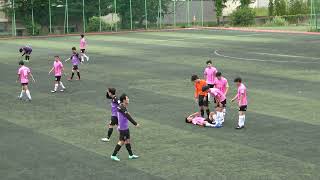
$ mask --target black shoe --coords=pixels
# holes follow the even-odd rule
[[[239,126],[235,127],[235,129],[239,130],[244,128],[246,126]]]

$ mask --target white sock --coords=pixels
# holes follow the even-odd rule
[[[26,94],[30,101],[32,99],[31,96],[31,95],[29,90],[26,90]]]
[[[81,57],[81,62],[85,61],[84,60],[84,57],[82,55]]]
[[[19,98],[23,98],[24,93],[25,93],[23,89],[20,94]]]
[[[216,119],[216,124],[221,124],[223,119],[223,112],[221,112],[217,111],[216,114],[217,114]]]
[[[60,86],[64,89],[65,89],[65,87],[62,82],[60,82]]]
[[[211,124],[208,122],[206,122],[205,125],[205,127],[215,127],[215,125]]]
[[[57,91],[58,88],[58,84],[55,84],[54,89],[54,91]]]
[[[211,96],[209,92],[208,95],[208,101],[211,101]]]
[[[224,108],[223,111],[224,117],[226,114],[226,108]]]
[[[85,54],[82,55],[88,60],[86,61],[89,61],[89,57]]]
[[[238,126],[240,127],[244,126],[245,120],[245,115],[240,116],[242,115],[239,116]]]

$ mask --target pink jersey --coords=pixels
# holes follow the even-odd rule
[[[21,66],[18,71],[18,74],[20,78],[20,83],[27,83],[29,82],[28,78],[30,72],[31,73],[30,69],[29,68],[25,66]]]
[[[215,78],[215,82],[214,83],[216,88],[217,88],[225,94],[227,89],[229,86],[227,79],[223,77],[222,76],[220,80],[217,78]]]
[[[204,125],[205,118],[199,116],[192,119],[192,124],[197,125]]]
[[[213,85],[214,84],[215,76],[216,78],[217,69],[214,67],[210,67],[212,68],[207,67],[204,71],[204,73],[206,80],[207,84],[209,84]]]
[[[209,93],[215,97],[215,99],[219,101],[220,102],[224,101],[225,99],[226,101],[226,97],[222,91],[216,88],[210,88],[209,91]]]
[[[86,38],[81,38],[80,43],[80,49],[86,49],[87,43],[85,39]]]
[[[63,63],[62,65],[61,61],[55,61],[53,67],[54,65],[54,70],[55,76],[61,76],[62,75]]]
[[[245,85],[241,83],[241,84],[238,88],[237,94],[237,98],[238,100],[239,106],[243,106],[247,105],[247,91]],[[240,99],[240,96],[242,96],[242,99]]]

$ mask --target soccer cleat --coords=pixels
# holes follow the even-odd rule
[[[51,90],[51,93],[56,93],[56,91],[55,90]]]
[[[105,142],[109,142],[111,140],[108,138],[101,138],[101,141]]]
[[[138,159],[140,157],[136,155],[134,155],[130,156],[129,154],[129,159]]]
[[[115,161],[119,162],[121,160],[116,156],[111,156],[111,158],[114,162]]]
[[[18,100],[22,100],[23,98],[19,96],[18,95]]]
[[[65,90],[66,89],[61,89],[60,92],[64,92]]]
[[[246,126],[237,126],[235,129],[239,130],[244,128]]]
[[[79,81],[81,79],[79,78],[75,79]]]

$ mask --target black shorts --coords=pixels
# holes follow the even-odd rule
[[[243,105],[245,106],[240,106],[239,109],[239,111],[247,111],[247,105]]]
[[[60,82],[61,80],[61,76],[55,76],[55,81],[56,81]]]
[[[73,70],[78,70],[78,68],[79,70],[78,65],[73,65]]]
[[[208,100],[208,96],[199,95],[198,100],[199,107],[200,106],[204,106],[208,107],[208,103],[209,105]]]
[[[130,133],[129,129],[125,130],[119,130],[119,140],[121,141],[125,141],[129,139],[130,139]]]
[[[21,83],[21,86],[25,86],[29,84],[27,83]]]
[[[118,118],[115,116],[111,116],[111,118],[110,125],[115,126],[113,125],[118,125]]]
[[[214,85],[213,84],[209,84],[208,85],[210,88],[214,88]]]
[[[227,102],[226,98],[224,101],[220,102],[223,108],[225,108],[227,103]],[[218,104],[217,107],[219,106]]]
[[[80,49],[81,54],[82,53],[85,53],[85,49]]]

